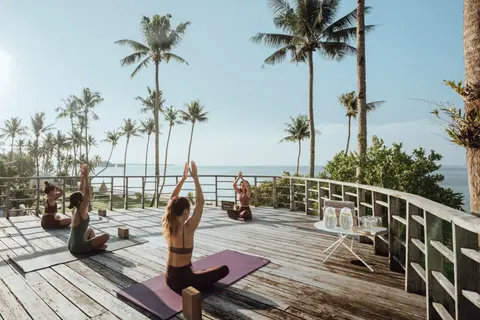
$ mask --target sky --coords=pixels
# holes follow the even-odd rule
[[[146,119],[135,96],[146,96],[147,86],[154,87],[154,66],[144,69],[133,79],[129,79],[134,67],[122,67],[119,61],[131,51],[113,43],[120,39],[141,40],[140,23],[142,16],[171,14],[173,26],[186,21],[191,22],[183,41],[173,52],[186,60],[190,65],[172,63],[160,65],[160,86],[167,104],[181,109],[190,101],[199,99],[209,113],[207,122],[195,125],[191,158],[201,165],[291,165],[296,163],[297,144],[279,142],[284,136],[285,123],[291,118],[308,112],[308,65],[285,63],[262,68],[263,60],[273,52],[272,48],[250,42],[250,38],[258,32],[276,32],[267,0],[218,0],[198,1],[122,0],[46,1],[0,0],[0,126],[11,117],[20,117],[25,125],[30,125],[30,116],[39,111],[46,113],[48,123],[65,132],[70,128],[67,120],[56,120],[55,108],[62,105],[61,99],[80,92],[84,86],[100,92],[104,100],[95,110],[101,120],[91,123],[91,132],[99,142],[104,139],[106,131],[118,129],[126,118]],[[374,8],[365,23],[378,25],[377,29],[366,37],[367,71],[367,101],[386,100],[384,106],[368,115],[368,136],[377,135],[389,145],[401,141],[408,152],[417,147],[436,150],[444,156],[443,165],[465,165],[465,150],[449,142],[443,128],[445,124],[431,115],[434,106],[422,100],[453,103],[461,107],[461,99],[442,83],[444,79],[457,81],[464,79],[462,13],[462,2],[442,0],[412,0],[398,1],[370,0],[366,3]],[[338,96],[356,89],[356,56],[351,56],[338,63],[315,54],[314,103],[316,129],[321,131],[316,140],[316,165],[322,165],[346,147],[347,121],[344,108],[338,103]],[[168,163],[179,164],[186,162],[191,125],[185,124],[173,128]],[[146,138],[133,138],[129,146],[127,163],[141,163],[145,161]],[[113,153],[112,162],[123,162],[125,143],[123,139]],[[106,159],[110,151],[110,144],[101,143],[91,151]],[[162,159],[168,130],[167,123],[162,121],[160,146]],[[357,1],[343,0],[339,17],[355,8]],[[302,145],[301,165],[308,165],[308,139]],[[355,151],[357,127],[353,120],[351,147]],[[154,163],[153,140],[150,146],[149,162]]]

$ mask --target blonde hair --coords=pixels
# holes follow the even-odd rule
[[[190,209],[190,203],[188,199],[184,197],[173,197],[169,202],[166,208],[166,211],[164,215],[162,220],[163,234],[166,240],[170,240],[172,236],[177,234],[178,230],[177,218],[183,214],[186,209]]]

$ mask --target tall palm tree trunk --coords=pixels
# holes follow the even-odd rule
[[[349,149],[349,145],[351,136],[351,116],[348,116],[348,131],[347,142],[346,149],[345,153],[348,154]]]
[[[107,159],[107,163],[105,167],[99,172],[94,176],[94,178],[98,176],[101,173],[107,169],[110,162],[111,157],[113,153],[114,147],[114,145],[112,145],[108,160]]]
[[[308,55],[309,73],[309,106],[308,110],[309,116],[310,143],[310,160],[309,177],[313,178],[315,173],[315,132],[314,121],[313,98],[313,86],[314,74],[313,57],[313,53],[309,51]]]
[[[192,126],[191,131],[189,147],[188,152],[187,163],[190,163],[190,156],[191,148],[193,137],[194,128],[195,122],[192,122]]]
[[[88,117],[88,112],[86,108],[85,110],[85,147],[86,163],[89,164],[88,145],[88,120],[87,115]]]
[[[358,97],[358,149],[360,158],[360,162],[357,171],[357,178],[360,183],[363,183],[364,175],[364,168],[366,159],[367,139],[367,121],[366,98],[366,79],[365,34],[365,0],[357,0],[357,46],[357,75]]]
[[[168,151],[169,143],[171,132],[173,126],[171,125],[170,124],[167,140],[165,154],[163,178],[162,184],[160,188],[159,197],[160,199],[162,194],[162,193],[165,183],[166,177],[167,163]]]
[[[301,140],[298,140],[299,146],[297,161],[296,174],[297,176],[299,172],[299,167],[301,152]]]
[[[463,34],[464,42],[465,78],[465,84],[475,91],[465,101],[465,111],[467,114],[479,111],[480,107],[480,18],[480,0],[464,0],[464,36]],[[467,148],[466,157],[467,155],[467,161],[470,201],[470,207],[471,213],[480,216],[480,149],[476,148]]]
[[[71,144],[72,142],[73,155],[74,153],[73,160],[73,167],[75,177],[77,175],[76,162],[76,146],[75,141],[73,138],[74,130],[74,126],[73,117],[70,117],[71,125],[72,135],[72,139]]]
[[[127,137],[127,141],[125,149],[124,160],[124,170],[123,174],[124,178],[123,189],[123,197],[127,197],[128,196],[126,188],[126,178],[127,160],[127,154],[129,142],[129,137]]]
[[[11,150],[10,154],[9,161],[12,161],[13,157],[14,143],[15,135],[12,135]]]
[[[154,114],[155,132],[155,189],[153,198],[151,202],[151,207],[155,205],[157,208],[158,204],[158,198],[159,176],[160,172],[159,157],[159,116],[158,116],[160,105],[159,73],[159,61],[155,61],[155,83],[156,89]]]
[[[145,155],[145,177],[147,176],[147,172],[148,158],[149,145],[150,137],[150,133],[147,138],[146,157]]]

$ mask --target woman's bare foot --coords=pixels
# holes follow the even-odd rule
[[[101,246],[97,249],[100,250],[105,250],[108,246],[105,244]]]

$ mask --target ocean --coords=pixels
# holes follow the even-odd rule
[[[237,175],[239,171],[242,171],[243,175],[248,176],[260,175],[267,176],[279,176],[285,171],[292,173],[295,172],[296,166],[202,166],[198,168],[198,175]],[[465,197],[464,204],[464,208],[469,212],[469,202],[468,175],[466,167],[460,166],[443,166],[438,172],[446,177],[442,185],[452,189],[456,192],[462,193]],[[145,167],[141,164],[128,164],[126,171],[127,176],[143,176],[145,172]],[[123,167],[110,167],[101,173],[101,176],[123,176]],[[167,165],[167,175],[181,175],[183,172],[183,165]],[[141,185],[140,179],[132,179],[129,183],[129,190],[131,187],[140,189]],[[174,182],[172,178],[171,181],[167,180],[163,193],[168,193],[172,191]],[[210,194],[210,196],[206,195],[206,199],[211,199],[213,192],[212,186],[206,186],[203,191]],[[308,165],[299,167],[299,174],[307,174],[309,169]],[[154,165],[147,165],[147,175],[154,175]],[[122,179],[115,179],[115,188],[121,188],[122,184]],[[227,189],[231,187],[231,182],[226,181],[219,187]],[[222,190],[219,195],[225,196],[230,196],[231,191],[227,190]],[[101,183],[103,179],[99,177],[93,180],[96,183]],[[184,187],[189,191],[193,191],[193,185]],[[315,172],[320,172],[324,169],[318,165]],[[202,181],[202,183],[210,184],[214,181]],[[98,172],[104,168],[100,168],[95,171]],[[160,172],[163,173],[163,165]],[[252,184],[253,180],[249,179]]]

